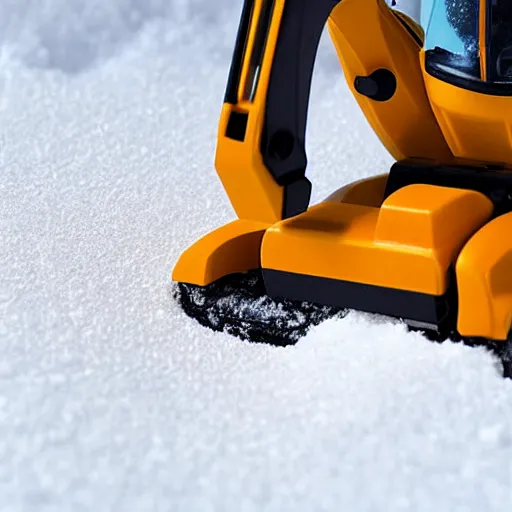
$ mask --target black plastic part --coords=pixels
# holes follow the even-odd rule
[[[491,81],[498,81],[507,82],[512,86],[512,5],[510,0],[494,0],[486,2],[487,13],[486,14],[486,45],[485,43],[487,57],[486,61],[487,65],[487,78]]]
[[[260,76],[260,71],[264,57],[275,4],[275,0],[262,0],[262,4],[259,16],[258,24],[249,62],[249,68],[245,86],[244,99],[253,102],[258,85]]]
[[[502,347],[500,355],[501,360],[503,367],[503,377],[508,379],[512,379],[512,338],[509,334],[508,340],[502,344]]]
[[[284,195],[283,218],[285,219],[290,218],[305,212],[308,208],[311,196],[312,188],[311,182],[305,177],[297,180],[289,184],[285,185]]]
[[[246,133],[248,120],[248,114],[234,111],[230,115],[225,134],[228,138],[242,142],[245,140]]]
[[[389,174],[385,191],[385,198],[401,188],[414,184],[424,184],[478,191],[486,196],[494,203],[494,216],[498,216],[512,211],[512,171],[501,167],[496,168],[488,166],[477,167],[463,166],[443,166],[418,160],[404,160],[393,165]]]
[[[491,340],[479,337],[461,337],[460,335],[456,334],[450,337],[451,340],[457,342],[461,342],[470,347],[481,347],[486,349],[500,360],[502,368],[502,376],[506,379],[512,379],[512,331],[506,340]]]
[[[266,106],[261,148],[264,163],[270,173],[280,185],[284,185],[304,176],[307,165],[305,146],[306,125],[313,69],[322,32],[332,10],[341,0],[286,0],[273,60],[267,93]]]
[[[496,59],[496,65],[497,73],[502,76],[507,75],[510,77],[510,75],[512,72],[512,46],[504,48],[500,53]],[[491,64],[488,64],[489,69]],[[488,73],[491,73],[490,69]]]
[[[424,45],[422,40],[407,22],[399,15],[395,12],[394,13],[394,14],[396,18],[402,25],[420,48]],[[395,4],[397,3],[393,4],[391,5],[397,5]]]
[[[379,91],[378,83],[370,76],[357,76],[354,81],[354,87],[358,93],[367,97],[372,98],[378,95]]]
[[[375,101],[384,102],[390,100],[395,94],[397,87],[397,81],[395,76],[389,69],[381,68],[376,70],[367,76],[357,76],[354,82],[354,86],[357,92]]]
[[[243,65],[243,61],[248,38],[252,14],[254,9],[255,0],[245,0],[242,11],[240,23],[229,75],[224,102],[235,105],[238,101],[238,93]]]
[[[272,137],[269,143],[269,154],[276,160],[283,161],[289,158],[293,152],[295,141],[293,134],[287,131],[283,130],[275,133]]]
[[[243,274],[233,274],[205,287],[194,286],[181,283],[175,287],[174,297],[188,316],[195,319],[202,325],[215,331],[224,332],[248,341],[284,346],[293,344],[306,334],[309,328],[335,316],[341,317],[347,312],[333,307],[317,305],[307,302],[296,302],[288,300],[275,300],[267,296],[260,270],[256,270]]]
[[[425,56],[425,69],[428,74],[451,85],[482,94],[494,96],[512,96],[512,82],[496,82],[484,81],[478,78],[470,78],[463,75],[455,70],[453,72],[437,65],[434,56],[434,50],[427,50]]]
[[[452,327],[454,314],[450,306],[451,290],[444,295],[437,296],[358,283],[279,271],[264,269],[263,274],[266,290],[270,296],[277,299],[284,297],[297,301],[308,300],[318,304],[327,305],[342,309],[347,308],[419,322],[435,326],[437,331],[449,331]]]
[[[260,270],[254,270],[244,274],[233,274],[205,287],[194,286],[181,283],[174,283],[173,296],[187,315],[206,327],[219,332],[225,332],[246,341],[282,346],[294,345],[313,327],[332,317],[342,318],[348,313],[347,309],[320,305],[309,302],[288,300],[276,300],[268,297]],[[503,377],[512,379],[512,332],[507,341],[497,341],[480,338],[463,338],[455,330],[456,294],[456,286],[451,286],[446,296],[451,307],[445,319],[436,332],[419,328],[410,328],[421,332],[434,342],[442,342],[448,339],[471,346],[484,347],[495,355],[501,361]]]

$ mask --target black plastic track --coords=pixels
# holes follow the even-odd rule
[[[228,276],[206,287],[202,287],[179,283],[175,293],[175,298],[188,316],[195,319],[202,325],[216,331],[229,333],[244,340],[280,346],[293,345],[306,334],[309,328],[335,316],[342,317],[346,314],[346,310],[304,302],[298,302],[287,300],[275,300],[267,296],[260,271],[251,271],[246,274],[236,274]]]
[[[281,346],[295,345],[306,334],[310,328],[334,317],[343,318],[350,310],[318,305],[307,302],[299,302],[288,300],[275,300],[267,296],[260,271],[252,271],[246,274],[236,274],[228,276],[206,287],[202,287],[178,283],[174,290],[174,297],[187,315],[206,327],[218,332],[224,332],[246,341]],[[504,377],[512,379],[512,334],[508,342],[499,342],[478,338],[463,338],[454,331],[444,334],[420,330],[424,335],[434,342],[442,343],[448,339],[470,346],[484,347],[502,361]]]

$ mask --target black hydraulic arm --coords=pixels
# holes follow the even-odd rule
[[[321,36],[331,11],[342,0],[285,0],[281,21],[270,74],[265,107],[265,115],[261,140],[261,153],[266,167],[277,183],[284,186],[284,206],[283,217],[290,217],[308,208],[311,190],[311,185],[305,177],[307,158],[305,147],[306,126],[313,70]],[[267,51],[266,42],[273,16],[276,0],[263,0],[254,46],[251,57],[251,65],[254,69],[254,76],[246,93],[247,100],[251,98],[258,83],[257,71]],[[236,103],[238,85],[241,72],[245,44],[255,0],[246,0],[243,9],[238,39],[226,94],[226,103]]]
[[[266,165],[277,181],[284,184],[304,174],[307,163],[305,144],[306,125],[313,70],[321,35],[330,13],[340,0],[286,0],[271,73],[267,96],[264,131],[262,141],[262,152]]]

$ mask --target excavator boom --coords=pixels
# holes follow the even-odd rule
[[[381,0],[245,0],[219,127],[216,168],[239,218],[272,223],[306,211],[310,202],[311,184],[305,175],[307,164],[305,145],[307,117],[313,71],[321,35],[329,20],[329,30],[341,60],[346,77],[366,116],[391,153],[397,158],[429,156],[447,163],[451,158],[451,154],[438,127],[425,92],[419,59],[421,32],[414,23],[402,14],[395,13]]]

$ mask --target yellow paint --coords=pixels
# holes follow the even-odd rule
[[[433,77],[425,71],[424,76],[427,89],[437,120],[454,155],[469,162],[486,162],[510,166],[512,162],[512,97],[486,95],[455,86]],[[426,57],[423,53],[422,57],[423,63]]]
[[[423,185],[410,185],[391,195],[380,208],[342,203],[325,202],[294,218],[279,222],[267,230],[262,243],[262,268],[316,276],[435,295],[442,295],[447,290],[447,270],[462,246],[489,218],[492,212],[492,205],[486,197],[476,192]]]
[[[262,0],[257,0],[244,60],[242,76],[239,91],[239,100],[238,105],[224,104],[220,117],[215,164],[216,169],[234,209],[239,218],[261,222],[273,223],[282,218],[283,200],[283,188],[276,183],[264,164],[260,150],[262,128],[264,120],[266,97],[274,54],[285,1],[276,0],[265,53],[260,74],[258,87],[253,102],[243,99],[248,72],[248,68],[259,14],[261,10]],[[245,142],[235,141],[225,136],[229,118],[232,111],[249,114]]]
[[[339,189],[329,196],[326,200],[328,202],[357,204],[363,206],[380,207],[383,200],[388,177],[388,173],[360,180],[344,186]]]
[[[383,243],[394,243],[438,252],[437,259],[448,265],[453,261],[463,245],[474,232],[488,221],[493,211],[493,206],[490,200],[482,194],[474,191],[417,184],[401,188],[385,200],[382,206],[376,231],[376,239]]]
[[[332,12],[328,24],[330,34],[337,51],[348,84],[364,114],[381,141],[396,160],[415,157],[432,159],[445,163],[452,161],[452,155],[439,128],[426,94],[419,55],[420,47],[414,39],[402,25],[396,15],[383,0],[343,0]],[[357,93],[354,86],[356,76],[367,76],[381,67],[390,70],[396,75],[398,85],[395,95],[387,102],[378,102]],[[409,20],[412,30],[419,31],[418,26]],[[408,20],[403,14],[401,19]]]
[[[480,0],[479,9],[479,43],[480,65],[480,71],[482,80],[487,81],[487,51],[486,47],[487,33],[486,27],[487,19],[487,0]]]
[[[511,328],[512,312],[512,213],[508,213],[493,220],[476,233],[465,246],[456,263],[457,280],[459,292],[459,305],[458,330],[462,335],[480,337],[498,340],[505,340]]]
[[[260,248],[262,239],[268,224],[242,220],[236,220],[206,235],[185,251],[181,256],[173,271],[172,280],[179,282],[205,286],[229,274],[243,272],[260,267]]]

